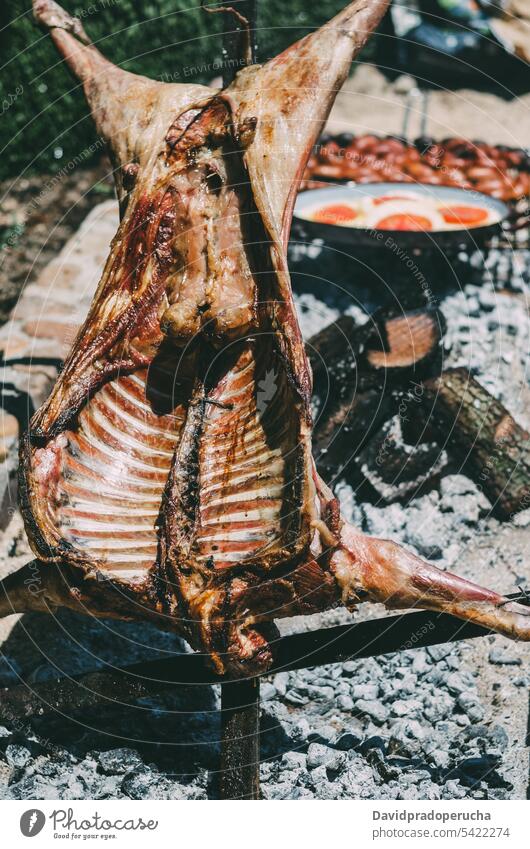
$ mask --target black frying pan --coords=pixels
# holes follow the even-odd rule
[[[296,202],[293,221],[293,234],[296,239],[305,240],[319,238],[330,244],[339,244],[351,247],[371,247],[395,245],[408,249],[420,248],[424,250],[440,249],[453,251],[464,246],[482,247],[492,236],[502,234],[503,224],[510,217],[510,209],[504,202],[473,190],[434,185],[401,183],[346,184],[300,192]],[[360,198],[399,195],[400,191],[427,197],[452,205],[476,205],[485,207],[495,215],[495,222],[473,227],[446,230],[414,231],[377,230],[320,223],[305,217],[317,208],[339,203],[355,203]]]

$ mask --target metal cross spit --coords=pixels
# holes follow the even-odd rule
[[[85,711],[112,701],[130,703],[141,698],[157,696],[180,685],[221,684],[221,726],[220,797],[226,799],[258,799],[260,795],[259,784],[260,742],[259,719],[259,679],[255,677],[233,681],[218,677],[212,670],[206,657],[198,653],[175,655],[168,659],[145,661],[119,669],[113,666],[107,670],[90,673],[77,677],[59,677],[40,684],[20,685],[0,690],[0,722],[16,723],[52,711],[69,713]],[[399,651],[489,635],[493,632],[472,623],[465,623],[449,615],[421,611],[281,637],[272,645],[274,660],[268,674],[371,657]],[[530,606],[530,598],[516,594],[508,597]]]

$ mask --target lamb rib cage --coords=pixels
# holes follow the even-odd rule
[[[417,606],[445,611],[519,638],[530,638],[530,617],[524,607],[430,566],[392,543],[365,537],[341,520],[338,503],[316,473],[311,455],[310,373],[293,304],[286,262],[286,248],[294,200],[307,157],[355,55],[383,14],[388,0],[356,0],[329,23],[266,64],[243,69],[225,91],[150,81],[113,67],[92,47],[80,26],[50,0],[34,0],[35,13],[83,84],[99,133],[107,140],[116,168],[122,220],[91,310],[49,399],[33,418],[21,450],[21,500],[27,531],[46,580],[43,594],[30,597],[16,578],[4,583],[6,598],[0,612],[66,605],[96,615],[134,619],[151,618],[209,654],[217,672],[243,676],[265,670],[271,663],[272,619],[372,599],[396,608]]]

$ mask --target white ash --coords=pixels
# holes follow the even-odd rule
[[[409,799],[522,798],[523,791],[512,788],[510,765],[517,742],[510,715],[501,723],[496,717],[497,691],[483,689],[491,670],[501,675],[508,705],[525,702],[530,674],[528,656],[494,642],[480,667],[468,643],[405,650],[391,655],[270,676],[262,684],[262,786],[265,799]],[[195,686],[130,706],[110,705],[71,719],[49,714],[0,730],[0,797],[17,799],[154,799],[215,798],[220,736],[218,688]],[[361,503],[346,479],[335,486],[346,517],[365,532],[398,540],[442,568],[459,569],[463,550],[478,543],[485,549],[473,579],[491,584],[502,552],[495,542],[504,527],[489,515],[489,504],[470,479],[448,464],[430,492],[411,492],[395,503]],[[465,365],[527,427],[530,412],[527,377],[529,326],[524,290],[510,294],[495,292],[489,283],[481,287],[468,285],[440,302],[448,324],[448,346],[444,366]],[[187,648],[151,627],[97,621],[67,613],[51,618],[34,615],[15,621],[4,643],[0,685],[42,680],[58,671],[75,675],[110,662],[119,665]],[[322,300],[313,289],[295,296],[306,339],[345,312],[366,319],[354,297],[340,289],[331,291],[324,280]],[[0,541],[0,551],[11,570],[31,556],[16,513]],[[283,633],[350,621],[352,614],[339,610],[279,624]],[[529,535],[529,509],[513,521],[513,533]],[[362,606],[357,617],[382,616],[382,609]],[[514,564],[514,573],[528,577],[528,558]]]
[[[507,407],[523,427],[530,427],[530,391],[528,386],[530,379],[530,323],[528,317],[528,292],[515,292],[511,290],[496,291],[490,283],[481,286],[467,285],[456,293],[445,298],[440,306],[447,322],[447,331],[444,341],[446,353],[445,367],[463,366],[470,369],[484,387]]]

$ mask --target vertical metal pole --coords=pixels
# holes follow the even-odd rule
[[[260,706],[258,677],[245,680],[226,683],[221,685],[221,764],[219,790],[221,799],[234,799],[256,800],[260,798],[259,774],[259,722]],[[223,87],[229,86],[246,59],[256,63],[257,47],[256,31],[257,23],[257,0],[233,0],[225,4],[233,7],[248,20],[250,31],[250,57],[246,56],[246,34],[233,15],[225,14],[226,33],[223,40]]]
[[[255,800],[260,798],[259,771],[259,720],[260,706],[258,677],[224,684],[221,688],[221,726],[222,730],[221,749],[221,766],[219,787],[221,799],[236,799]]]

